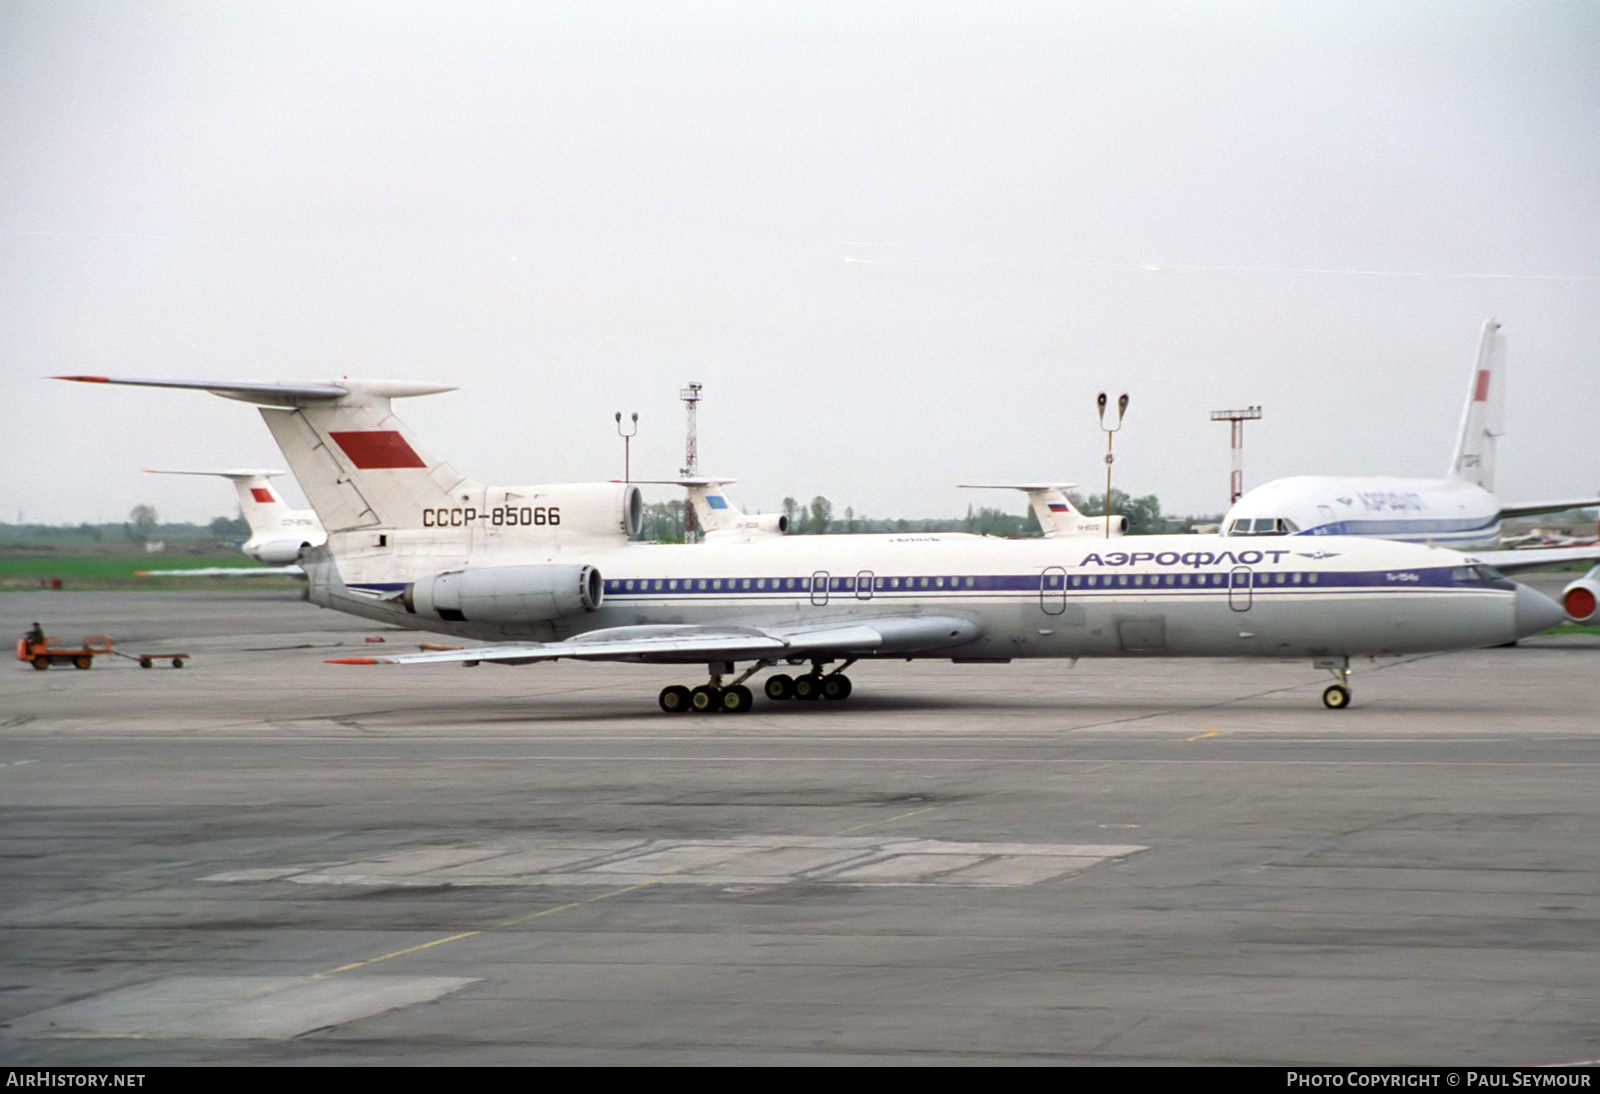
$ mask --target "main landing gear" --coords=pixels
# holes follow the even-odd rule
[[[821,663],[814,663],[811,672],[795,677],[780,673],[768,678],[764,686],[766,696],[773,701],[795,700],[812,701],[819,699],[841,701],[850,697],[852,686],[850,679],[842,673],[856,661],[852,658],[832,672],[823,675]]]
[[[1322,694],[1323,705],[1332,710],[1340,710],[1348,707],[1353,696],[1348,685],[1350,675],[1349,658],[1347,656],[1339,659],[1331,658],[1320,658],[1314,661],[1314,667],[1326,669],[1333,674],[1337,682],[1327,687]]]
[[[659,693],[658,702],[663,711],[669,713],[712,713],[716,712],[741,713],[749,711],[753,705],[753,692],[743,683],[759,671],[771,667],[772,662],[759,662],[725,686],[722,677],[733,672],[732,663],[710,663],[708,683],[692,689],[679,685],[668,686]],[[853,687],[843,671],[855,662],[852,658],[832,673],[823,674],[822,663],[814,663],[811,672],[795,678],[781,672],[768,678],[762,687],[766,697],[774,702],[794,699],[809,701],[820,699],[841,701],[849,697]]]

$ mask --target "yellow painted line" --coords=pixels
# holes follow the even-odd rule
[[[931,811],[938,806],[932,805],[881,820],[875,820],[841,830],[832,835],[844,835],[877,825],[890,823]]]
[[[1208,726],[1202,726],[1208,732],[1186,738],[1187,741],[1195,741],[1218,736],[1219,732],[1215,728]]]

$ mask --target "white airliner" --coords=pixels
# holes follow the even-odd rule
[[[239,548],[244,554],[256,560],[295,574],[302,572],[296,561],[302,548],[320,546],[328,538],[314,511],[290,508],[273,489],[269,480],[286,472],[270,469],[239,469],[215,471],[147,469],[147,473],[215,476],[229,479],[236,488],[242,517],[250,528],[252,534]],[[210,570],[205,572],[260,573],[264,570],[242,570],[230,571]],[[193,575],[202,572],[190,570],[173,572]]]
[[[1510,573],[1600,558],[1600,547],[1488,550],[1500,544],[1502,519],[1593,507],[1600,499],[1590,496],[1507,505],[1493,494],[1496,442],[1504,432],[1505,340],[1500,323],[1491,319],[1485,323],[1447,476],[1439,479],[1376,477],[1298,476],[1273,480],[1244,494],[1227,512],[1221,526],[1227,536],[1365,536],[1453,547],[1467,551],[1474,560]],[[1569,605],[1580,623],[1593,620],[1595,587]],[[1593,573],[1563,592],[1564,603],[1574,589],[1593,581]]]
[[[746,711],[754,699],[744,682],[767,667],[808,666],[798,677],[778,672],[761,685],[769,699],[845,699],[852,686],[844,671],[861,659],[935,658],[963,662],[1102,656],[1306,657],[1335,675],[1323,698],[1331,709],[1348,704],[1349,657],[1493,646],[1546,629],[1564,618],[1559,605],[1448,549],[1359,538],[1245,540],[1187,535],[1099,541],[1091,537],[1013,540],[958,534],[787,537],[693,545],[630,544],[643,510],[637,486],[615,483],[487,487],[428,455],[391,409],[391,399],[451,390],[427,383],[347,380],[286,384],[65,377],[84,381],[198,389],[256,404],[330,536],[325,546],[302,551],[312,602],[367,618],[494,643],[474,648],[342,660],[346,663],[525,663],[562,658],[707,666],[707,683],[661,690],[662,710]]]

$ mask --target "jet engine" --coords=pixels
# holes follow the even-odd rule
[[[603,600],[603,579],[594,566],[574,564],[536,564],[492,567],[446,572],[406,585],[401,599],[408,612],[454,622],[484,622],[504,624],[527,624],[551,621],[580,612],[598,610]]]
[[[1583,577],[1571,583],[1562,592],[1561,603],[1569,618],[1576,623],[1587,624],[1600,621],[1600,566],[1595,566]]]
[[[301,550],[310,545],[307,541],[297,539],[293,540],[277,540],[258,543],[247,543],[240,549],[248,556],[266,564],[280,566],[295,563]]]

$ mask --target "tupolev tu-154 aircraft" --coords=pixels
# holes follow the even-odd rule
[[[1499,645],[1548,628],[1565,618],[1556,603],[1449,549],[1353,537],[1236,539],[1187,535],[1108,539],[1080,536],[1020,541],[945,533],[738,538],[689,546],[630,543],[643,511],[638,488],[621,482],[488,487],[429,455],[391,409],[391,399],[450,391],[442,385],[399,381],[280,383],[61,377],[80,381],[195,389],[256,404],[328,533],[327,544],[300,552],[313,603],[374,620],[492,643],[470,648],[340,660],[334,663],[529,663],[560,658],[707,666],[706,684],[664,687],[658,698],[663,711],[747,711],[754,699],[745,682],[767,668],[807,666],[798,676],[777,672],[761,684],[769,700],[847,699],[853,687],[845,671],[861,660],[926,658],[968,662],[1136,656],[1309,658],[1335,675],[1322,700],[1331,709],[1349,704],[1349,658]]]
[[[276,572],[300,576],[304,573],[296,563],[301,550],[325,543],[326,535],[314,511],[293,509],[274,491],[269,480],[286,473],[276,469],[187,470],[146,469],[147,473],[214,476],[229,479],[238,493],[241,516],[250,529],[250,536],[239,548],[245,555],[276,569],[220,569],[164,571],[147,571],[152,576],[175,574],[189,576],[225,574],[257,575]]]

